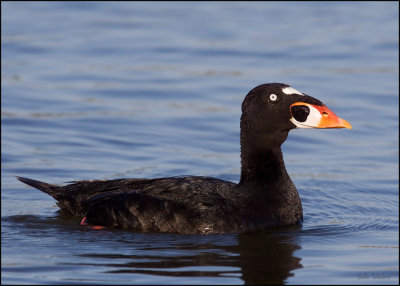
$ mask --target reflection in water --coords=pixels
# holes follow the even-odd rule
[[[240,255],[239,263],[242,273],[242,278],[246,284],[283,284],[287,278],[293,275],[291,272],[296,269],[302,267],[300,261],[301,259],[294,256],[294,251],[301,248],[299,245],[292,242],[287,242],[288,237],[281,236],[270,234],[256,234],[252,235],[239,235],[239,243],[238,247]]]
[[[300,258],[294,257],[294,251],[301,248],[298,241],[298,236],[290,235],[292,233],[272,232],[261,234],[254,234],[194,235],[168,234],[162,233],[139,233],[117,230],[93,230],[79,225],[79,219],[69,217],[59,211],[57,216],[51,218],[47,217],[27,215],[10,216],[2,219],[4,224],[19,224],[20,235],[41,238],[30,242],[38,245],[31,245],[37,252],[29,254],[33,256],[43,256],[43,247],[58,256],[57,268],[67,270],[69,266],[77,266],[81,269],[86,269],[80,266],[90,266],[90,273],[85,271],[81,273],[87,278],[105,273],[117,275],[142,274],[171,277],[194,277],[213,278],[213,282],[226,279],[241,279],[247,284],[283,284],[287,278],[293,275],[292,271],[301,267]],[[59,253],[59,245],[66,243],[71,244],[70,255],[65,255],[65,252]],[[123,278],[115,278],[115,281],[123,281]],[[80,274],[76,273],[76,280]],[[96,269],[94,274],[92,266]],[[295,232],[299,227],[294,227]]]
[[[247,284],[283,284],[288,277],[292,276],[291,271],[302,267],[299,259],[292,254],[301,246],[288,241],[288,237],[274,234],[211,235],[209,236],[189,235],[149,234],[135,234],[134,236],[145,236],[144,240],[152,247],[145,246],[137,248],[139,242],[131,243],[129,250],[134,246],[136,254],[83,254],[79,256],[94,259],[97,266],[116,268],[106,272],[111,273],[129,273],[183,277],[223,277],[240,278]],[[97,261],[108,261],[99,265]],[[223,243],[226,237],[226,244]]]

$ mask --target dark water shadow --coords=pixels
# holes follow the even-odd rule
[[[152,248],[146,248],[151,254],[147,255],[141,251],[138,255],[95,253],[79,255],[83,257],[92,257],[94,261],[107,259],[110,263],[100,264],[88,264],[106,267],[115,268],[106,272],[117,274],[143,274],[163,276],[186,277],[223,277],[240,278],[247,284],[283,284],[287,278],[293,275],[292,271],[301,267],[300,258],[294,257],[294,251],[300,249],[299,245],[287,242],[282,236],[275,236],[267,234],[248,234],[244,235],[234,235],[237,240],[237,245],[225,246],[211,240],[215,239],[222,240],[224,235],[220,235],[207,239],[201,238],[197,244],[198,237],[193,235],[191,239],[182,236],[182,241],[174,235],[173,242],[169,246],[171,251],[175,253],[182,251],[184,255],[169,255],[165,240],[171,235],[166,235],[159,246],[153,239]]]
[[[115,281],[123,281],[132,276],[143,274],[152,276],[182,277],[193,278],[201,282],[204,277],[214,282],[221,281],[233,281],[224,279],[236,279],[241,280],[246,284],[284,284],[287,278],[293,276],[292,271],[302,267],[301,259],[295,256],[295,251],[301,249],[299,241],[294,234],[297,230],[285,232],[272,232],[259,234],[187,235],[156,233],[139,233],[116,230],[93,230],[79,225],[79,221],[60,212],[54,217],[49,217],[26,215],[12,216],[3,218],[3,223],[20,228],[22,232],[28,232],[42,237],[51,236],[61,237],[67,244],[80,246],[68,257],[61,257],[57,263],[60,267],[67,266],[76,266],[90,269],[91,276],[95,277],[94,269],[98,269],[101,275],[111,275]],[[57,255],[57,246],[51,246]]]
[[[295,256],[294,251],[301,249],[299,242],[294,239],[290,239],[286,236],[282,235],[268,234],[254,234],[252,235],[238,235],[239,240],[238,247],[240,256],[238,262],[241,268],[242,276],[242,280],[247,284],[284,284],[287,278],[293,276],[293,270],[300,268],[302,268],[301,259]]]
[[[269,234],[254,234],[226,235],[228,241],[237,240],[235,245],[223,245],[224,235],[213,235],[209,237],[200,237],[196,235],[179,237],[179,235],[158,234],[159,240],[151,239],[151,247],[141,248],[138,254],[117,254],[97,253],[83,254],[79,256],[93,258],[94,262],[108,260],[108,263],[90,264],[100,266],[114,268],[106,272],[117,274],[143,274],[163,276],[186,277],[223,277],[240,278],[247,284],[283,284],[289,276],[293,276],[292,271],[302,267],[300,258],[295,256],[294,252],[302,247],[297,244],[287,241],[287,237]],[[138,234],[145,236],[152,236],[149,234]],[[149,255],[145,255],[145,250],[149,251]],[[170,251],[174,252],[172,256]]]

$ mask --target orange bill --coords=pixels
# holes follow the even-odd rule
[[[300,128],[342,128],[353,129],[350,123],[343,119],[338,117],[337,115],[324,105],[320,106],[302,102],[296,102],[290,106],[290,110],[292,116],[290,121]]]

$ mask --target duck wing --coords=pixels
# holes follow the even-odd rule
[[[57,201],[60,208],[78,217],[85,217],[85,224],[112,227],[142,231],[153,231],[187,233],[202,233],[221,232],[221,229],[225,230],[232,229],[232,223],[229,218],[232,213],[232,208],[228,198],[230,193],[237,184],[209,177],[186,176],[188,177],[175,177],[152,179],[129,179],[80,181],[64,186],[53,185],[42,182],[20,177],[18,179],[53,196]]]

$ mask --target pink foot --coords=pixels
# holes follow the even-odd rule
[[[92,229],[101,230],[99,229],[104,229],[107,227],[96,225],[90,225],[86,223],[86,217],[85,217],[81,220],[80,225],[88,227]]]

